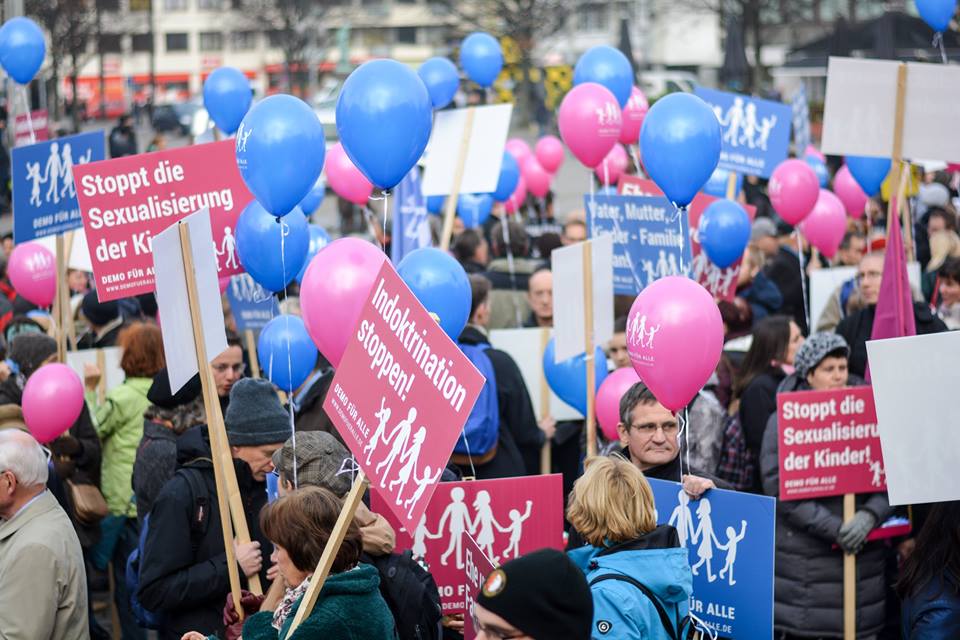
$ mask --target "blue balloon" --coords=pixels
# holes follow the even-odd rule
[[[846,156],[846,163],[855,180],[867,195],[872,197],[879,193],[883,182],[889,173],[891,165],[891,160],[886,158],[855,156]]]
[[[917,10],[921,18],[936,32],[943,32],[947,31],[950,22],[956,11],[956,0],[916,0],[916,4]]]
[[[720,198],[726,198],[729,179],[731,171],[717,167],[711,175],[707,182],[701,190],[705,193]],[[735,196],[741,191],[743,178],[742,174],[735,174]]]
[[[321,204],[325,196],[326,185],[322,177],[317,178],[315,184],[307,194],[300,202],[298,206],[306,216],[310,216]]]
[[[300,387],[308,378],[316,365],[318,350],[307,332],[304,322],[300,317],[288,314],[282,314],[271,319],[262,330],[258,338],[257,353],[260,365],[267,379],[288,394]]]
[[[382,189],[391,189],[399,183],[420,158],[428,142],[432,126],[432,106],[429,93],[420,78],[409,67],[394,60],[381,59],[366,62],[350,74],[344,84],[336,105],[336,126],[343,147],[352,162],[373,184]]]
[[[805,162],[813,169],[817,177],[821,188],[827,188],[830,178],[828,169],[825,163],[816,156],[812,155],[808,155],[804,157]]]
[[[204,82],[203,87],[203,94],[204,106],[211,118],[219,129],[229,135],[234,134],[238,128],[251,105],[253,94],[249,81],[243,73],[234,67],[219,67],[212,72]]]
[[[307,255],[299,272],[296,278],[298,283],[301,283],[307,268],[314,256],[332,240],[324,229],[317,225],[309,224],[309,242]]]
[[[428,247],[414,250],[406,255],[397,266],[397,272],[429,313],[436,315],[442,329],[452,340],[456,341],[469,319],[472,296],[470,283],[467,275],[462,266],[449,254],[436,248]]]
[[[488,218],[492,210],[494,199],[491,194],[462,194],[458,197],[457,208],[457,213],[467,227],[476,228],[483,224]]]
[[[715,113],[702,99],[690,93],[673,93],[660,99],[650,108],[643,122],[640,137],[641,154],[649,176],[676,206],[686,207],[708,180],[719,162],[721,146],[721,128]]]
[[[617,99],[621,107],[625,107],[629,100],[634,82],[634,75],[632,65],[626,56],[618,49],[605,45],[599,45],[591,48],[580,57],[575,66],[573,80],[574,86],[587,82],[600,84],[609,89]]]
[[[440,215],[443,211],[443,207],[446,199],[445,196],[428,196],[426,199],[426,208],[430,214]]]
[[[46,50],[44,35],[39,26],[31,19],[24,17],[14,17],[4,23],[0,31],[0,64],[8,74],[19,84],[26,85],[33,79],[43,62]]]
[[[237,164],[245,184],[266,210],[275,216],[283,216],[291,212],[313,187],[322,171],[325,152],[325,140],[323,128],[317,116],[307,104],[294,96],[279,94],[268,97],[252,107],[242,121],[236,135],[236,154]]]
[[[751,224],[748,214],[740,204],[726,199],[719,199],[710,204],[705,210],[699,221],[697,233],[700,244],[709,259],[719,268],[727,268],[742,256],[750,238]]]
[[[242,266],[255,281],[271,292],[283,290],[301,270],[307,255],[310,240],[307,219],[298,208],[293,210],[298,214],[278,218],[267,212],[259,202],[253,200],[241,213],[237,221],[236,236],[237,250]]]
[[[457,68],[449,59],[442,57],[434,57],[425,61],[420,67],[417,72],[427,89],[434,109],[441,109],[447,106],[453,99],[459,87],[460,80]]]
[[[459,61],[470,79],[482,87],[490,87],[495,81],[503,66],[503,53],[499,42],[492,36],[483,32],[475,32],[466,37],[461,44]]]
[[[507,201],[514,192],[519,181],[521,173],[518,163],[511,153],[504,151],[503,158],[496,188],[493,194],[493,199],[502,202]]]
[[[549,386],[558,397],[584,415],[587,411],[586,358],[584,354],[560,362],[555,364],[555,339],[551,337],[543,354],[543,368],[545,377]],[[596,347],[594,358],[596,392],[607,375],[607,363],[605,354],[600,347]]]

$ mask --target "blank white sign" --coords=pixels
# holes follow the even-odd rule
[[[496,190],[512,112],[512,104],[472,107],[474,114],[466,158],[458,193],[491,193]],[[421,187],[424,196],[450,195],[455,189],[454,181],[465,133],[468,109],[439,111],[435,115],[431,137],[427,147],[424,177]]]
[[[553,277],[553,318],[556,341],[555,348],[555,358],[558,363],[586,352],[585,331],[585,295],[584,246],[589,242],[591,246],[591,269],[594,346],[603,347],[613,335],[613,236],[606,235],[555,250],[551,254]]]

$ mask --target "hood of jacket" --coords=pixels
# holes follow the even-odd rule
[[[200,459],[196,466],[212,468],[212,462],[208,461],[213,457],[206,424],[195,427],[189,429],[177,438],[177,465],[181,466],[187,463]]]

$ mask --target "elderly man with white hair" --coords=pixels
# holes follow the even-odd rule
[[[49,454],[30,434],[14,429],[0,430],[0,637],[4,640],[68,640],[89,638],[85,572],[80,544],[71,522],[52,494],[46,490]]]

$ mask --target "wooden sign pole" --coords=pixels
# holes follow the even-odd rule
[[[844,583],[844,640],[856,640],[856,558],[854,554],[845,553],[843,569]],[[843,515],[844,522],[851,520],[855,514],[855,494],[844,494]]]
[[[736,181],[737,183],[737,175],[734,171],[730,171],[728,177],[726,192],[726,198],[730,200],[735,201],[737,196]]]
[[[260,378],[261,374],[258,357],[255,337],[252,329],[245,329],[244,334],[245,342],[251,369],[251,376],[254,378]]]
[[[76,328],[73,311],[70,301],[71,297],[69,287],[69,282],[65,281],[64,290],[65,293],[64,298],[66,306],[65,323],[67,345],[68,349],[77,350]],[[75,231],[69,231],[64,234],[64,238],[65,274],[69,270],[70,258],[72,251],[75,235]]]
[[[96,366],[100,373],[100,377],[98,382],[96,391],[98,404],[103,404],[106,400],[107,383],[106,368],[106,361],[104,349],[96,349]]]
[[[354,518],[357,508],[366,489],[367,481],[364,473],[360,471],[355,478],[350,491],[346,496],[340,513],[313,574],[306,592],[302,598],[293,621],[287,633],[287,637],[292,637],[299,626],[311,613],[324,583],[329,574],[337,554],[350,524]]]
[[[550,416],[550,392],[541,364],[540,383],[540,420]],[[541,474],[550,474],[552,470],[552,442],[548,437],[545,441],[541,451]],[[540,362],[542,363],[544,353],[550,338],[550,329],[543,326],[540,330]]]
[[[249,530],[237,482],[235,470],[224,425],[220,404],[206,351],[202,325],[199,315],[199,297],[194,279],[190,276],[195,272],[188,229],[185,224],[179,223],[181,245],[194,338],[206,414],[215,472],[218,476],[217,489],[222,524],[225,520],[228,525],[223,527],[227,554],[228,568],[235,572],[236,564],[233,554],[232,539],[235,532],[238,543],[245,544],[250,542]],[[250,591],[258,595],[263,594],[258,574],[247,578]],[[236,611],[240,612],[239,601],[239,590],[235,596]],[[232,532],[229,526],[232,515]]]
[[[596,389],[595,354],[593,317],[592,256],[592,241],[585,241],[583,245],[584,318],[584,324],[587,400],[586,422],[587,456],[597,456],[596,422],[594,406]]]
[[[66,260],[63,234],[58,234],[55,239],[56,267],[57,271],[56,286],[53,321],[57,327],[56,333],[57,347],[57,362],[66,363],[66,318],[69,314],[70,307],[68,298],[65,294],[66,288]]]
[[[475,108],[471,107],[466,110],[464,128],[451,191],[447,198],[445,209],[443,226],[440,241],[440,250],[447,251],[450,245],[456,208],[468,153],[475,115]]]

